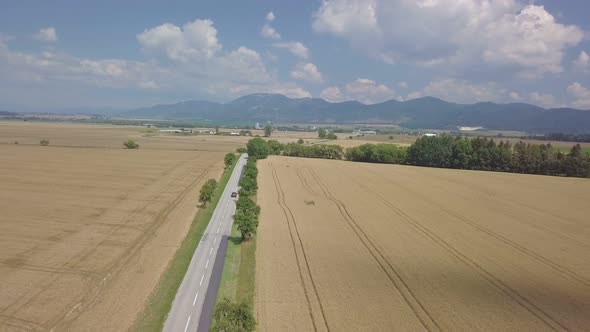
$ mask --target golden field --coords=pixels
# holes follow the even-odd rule
[[[590,330],[590,223],[590,180],[581,179],[370,164],[282,157],[270,157],[259,161],[259,183],[258,200],[262,211],[257,237],[255,307],[259,330],[338,331],[436,331],[445,330],[468,331],[577,331]]]
[[[135,127],[60,124],[44,124],[4,122],[0,126],[0,331],[33,331],[63,330],[90,331],[125,330],[131,326],[158,282],[159,278],[186,234],[197,210],[198,192],[203,182],[210,178],[219,178],[223,168],[223,156],[246,142],[227,137],[209,137],[147,136],[145,128]],[[138,150],[122,150],[122,142],[129,138],[135,139],[141,146]],[[50,141],[50,146],[40,146],[39,141],[44,138]]]

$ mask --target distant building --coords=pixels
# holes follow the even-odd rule
[[[438,135],[435,133],[426,133],[422,136],[429,137],[435,137]]]
[[[240,133],[238,132],[230,132],[230,135],[233,136],[240,136]]]
[[[259,123],[257,121],[255,124],[255,129],[261,129],[261,127]]]
[[[377,132],[373,130],[353,130],[352,134],[358,136],[373,135],[377,135]]]

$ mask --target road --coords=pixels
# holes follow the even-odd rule
[[[209,223],[193,256],[191,262],[177,293],[165,323],[163,331],[167,332],[192,331],[202,330],[203,326],[199,328],[201,313],[205,310],[209,315],[215,300],[215,296],[221,275],[223,263],[226,243],[231,231],[235,209],[235,198],[231,198],[231,193],[238,190],[238,185],[242,170],[246,163],[247,154],[243,154],[239,158]],[[222,251],[217,256],[221,245]],[[211,295],[207,296],[208,291]],[[210,322],[207,318],[205,321]]]

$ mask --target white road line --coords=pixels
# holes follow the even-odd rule
[[[220,229],[219,227],[217,230],[217,233],[219,233]]]
[[[216,238],[214,238],[214,240],[213,244],[217,243],[216,242]]]
[[[209,260],[207,260],[205,268],[207,268],[209,263]]]
[[[185,327],[184,332],[186,332],[188,328],[191,317],[192,316],[189,316]]]
[[[193,306],[194,306],[198,297],[199,293],[197,292],[194,298],[193,302]]]
[[[201,287],[204,277],[204,275],[203,275],[200,281],[200,285]]]
[[[213,250],[213,248],[211,248],[209,255],[211,255]]]

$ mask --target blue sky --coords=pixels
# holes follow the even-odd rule
[[[584,0],[553,1],[485,0],[339,0],[281,1],[259,0],[237,1],[35,1],[23,0],[3,4],[0,13],[0,105],[20,105],[32,107],[107,107],[124,108],[193,99],[227,101],[244,94],[256,92],[282,93],[291,97],[321,97],[331,101],[354,100],[371,103],[394,99],[405,100],[428,95],[463,103],[479,101],[526,102],[548,107],[573,107],[590,109],[590,22],[584,14],[590,12],[590,4]]]

